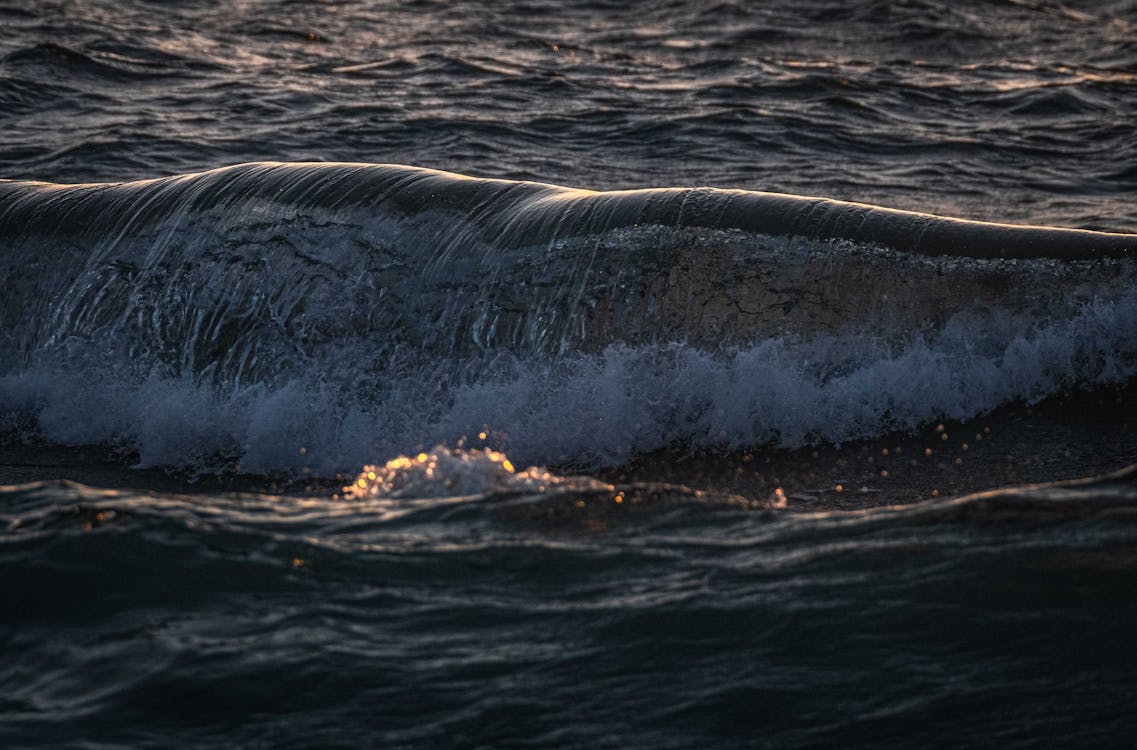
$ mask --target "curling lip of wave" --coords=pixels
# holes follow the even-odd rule
[[[847,240],[921,254],[987,258],[1041,258],[1079,260],[1137,255],[1137,235],[1048,227],[979,222],[828,199],[761,192],[707,188],[659,188],[604,192],[571,189],[543,183],[478,178],[418,167],[353,163],[258,163],[240,164],[204,172],[134,182],[67,185],[0,179],[0,237],[94,233],[104,236],[134,227],[157,226],[180,214],[265,202],[297,211],[332,211],[379,208],[410,217],[432,209],[457,213],[496,244],[526,245],[640,225],[734,229],[768,235]]]

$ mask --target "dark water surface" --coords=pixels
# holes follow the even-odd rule
[[[1133,2],[473,2],[0,2],[0,657],[0,747],[1128,747],[1137,727],[1137,478],[1137,3]]]
[[[1022,747],[1057,741],[1098,746],[1125,746],[1137,697],[1133,681],[1135,481],[1132,475],[1083,487],[932,502],[915,511],[809,515],[745,511],[687,495],[583,529],[545,518],[544,499],[493,494],[473,501],[415,506],[250,496],[141,495],[51,483],[4,492],[4,693],[1,736],[6,746],[169,746],[318,747],[453,746],[910,746],[914,743]]]
[[[1132,2],[824,2],[450,2],[310,2],[94,2],[7,3],[0,7],[4,141],[0,151],[5,177],[65,182],[154,177],[255,160],[330,160],[412,164],[482,176],[537,180],[595,189],[699,184],[820,195],[981,219],[1125,230],[1137,228],[1134,120],[1137,13]]]

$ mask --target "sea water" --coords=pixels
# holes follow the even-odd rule
[[[0,743],[7,747],[714,747],[1127,745],[1137,702],[1133,660],[1137,433],[1136,150],[1137,6],[1132,3],[785,3],[105,3],[3,4],[0,69],[0,431]]]

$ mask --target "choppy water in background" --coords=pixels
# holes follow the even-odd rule
[[[154,177],[255,160],[331,160],[413,164],[488,177],[530,179],[596,189],[698,184],[822,195],[973,218],[1124,230],[1137,226],[1134,206],[1134,12],[1132,2],[872,2],[718,3],[484,2],[241,2],[227,4],[118,2],[3,4],[3,176],[70,182]]]
[[[1006,487],[1007,482],[1071,479],[1133,463],[1137,319],[1131,237],[987,227],[743,191],[813,195],[978,220],[1125,233],[1137,230],[1137,2],[402,3],[0,3],[0,179],[0,227],[0,416],[5,476],[26,476],[23,455],[46,481],[0,488],[0,745],[13,747],[728,746],[1125,746],[1136,727],[1133,472],[1056,486]],[[44,453],[86,444],[187,473],[146,492],[124,470],[109,489],[94,489],[99,465],[78,465],[79,485],[55,480]],[[305,496],[215,492],[186,480],[239,470],[313,479]],[[840,512],[836,482],[911,504]],[[911,471],[960,481],[893,486],[911,457]],[[735,191],[665,190],[610,196],[589,191],[700,186]],[[120,182],[172,175],[174,180],[64,189],[49,183]],[[993,489],[960,498],[932,486]],[[811,480],[794,479],[786,464],[810,464]]]

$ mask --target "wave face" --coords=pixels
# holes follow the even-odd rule
[[[478,179],[416,168],[351,164],[252,164],[147,182],[67,186],[9,181],[0,183],[3,280],[0,399],[7,427],[59,442],[113,443],[137,449],[144,465],[204,466],[222,456],[246,469],[355,469],[373,457],[458,441],[489,429],[517,462],[605,464],[666,446],[735,447],[765,443],[793,446],[871,437],[940,418],[966,419],[1013,400],[1035,400],[1074,388],[1122,382],[1137,373],[1137,298],[1130,235],[986,224],[818,199],[740,191],[669,189],[599,193],[540,184]]]

